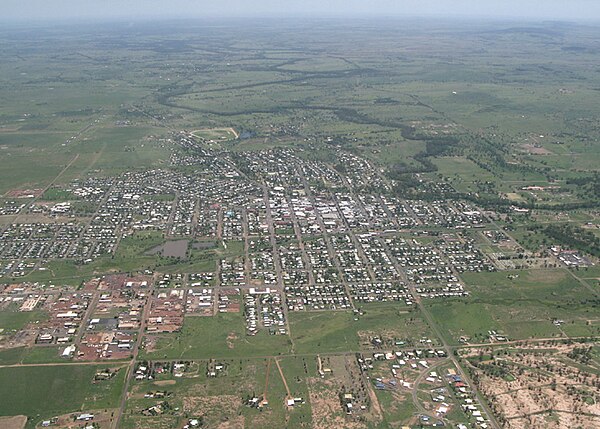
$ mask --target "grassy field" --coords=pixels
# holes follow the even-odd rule
[[[145,357],[155,359],[173,358],[178,359],[183,358],[188,359],[229,358],[239,356],[249,357],[254,356],[268,356],[291,352],[291,343],[289,337],[281,335],[270,335],[266,332],[260,332],[255,336],[246,336],[245,322],[241,313],[231,313],[229,314],[221,314],[211,317],[186,317],[181,333],[159,337],[155,350],[143,353]]]
[[[100,383],[93,384],[94,373],[105,367],[89,366],[59,365],[61,366],[0,368],[0,415],[27,415],[30,419],[30,427],[43,419],[47,419],[56,415],[69,412],[106,409],[116,407],[122,391],[125,372],[122,368],[113,379]]]
[[[25,327],[27,324],[38,321],[42,321],[47,318],[47,314],[42,311],[20,312],[15,310],[4,310],[0,312],[0,329],[4,329],[5,331],[14,330],[19,330]]]
[[[586,65],[594,59],[591,51],[569,49],[573,46],[587,46],[594,29],[574,26],[569,28],[546,24],[525,29],[505,28],[501,24],[478,23],[468,35],[451,33],[457,29],[446,23],[429,23],[425,26],[406,21],[401,26],[385,25],[376,34],[343,26],[316,26],[310,23],[291,29],[282,25],[254,30],[237,28],[246,42],[230,47],[227,28],[212,27],[206,36],[212,46],[228,58],[223,63],[208,55],[199,57],[196,66],[202,73],[191,72],[186,63],[189,48],[206,53],[206,41],[201,36],[173,31],[173,46],[168,48],[159,44],[152,51],[141,48],[156,39],[138,34],[136,41],[127,47],[106,38],[101,46],[96,43],[97,37],[74,35],[61,30],[47,33],[45,54],[24,54],[33,44],[27,35],[3,46],[5,57],[11,59],[0,67],[0,76],[6,84],[0,96],[0,151],[0,194],[13,187],[46,186],[76,154],[80,156],[58,181],[65,182],[92,172],[107,175],[135,169],[165,165],[170,148],[157,142],[156,137],[168,137],[172,129],[190,129],[203,139],[230,140],[243,130],[257,138],[248,141],[248,149],[283,146],[334,135],[354,150],[385,165],[403,164],[417,169],[422,164],[414,158],[426,150],[426,142],[433,137],[454,136],[461,140],[459,153],[432,160],[440,173],[461,191],[477,191],[477,182],[492,182],[496,192],[512,192],[524,185],[583,175],[598,170],[597,131],[593,126],[597,78]],[[484,138],[510,165],[493,164],[486,151],[468,146]],[[273,43],[309,33],[313,36],[292,50],[283,52]],[[257,42],[261,47],[261,56],[249,58],[240,54],[243,50],[253,51]],[[108,67],[100,67],[91,58],[113,58]],[[60,54],[76,46],[79,53],[58,61]],[[496,44],[488,42],[489,30],[501,33]],[[450,50],[461,63],[448,63],[443,60]],[[544,151],[527,154],[526,145],[535,145]],[[558,54],[561,60],[548,66],[547,58]],[[419,49],[408,52],[398,38]],[[244,151],[245,139],[230,143]],[[314,49],[327,39],[326,50]],[[113,32],[129,32],[127,28],[113,28]],[[159,62],[169,53],[169,65]],[[541,33],[553,44],[536,38]],[[507,62],[506,52],[516,52]],[[477,165],[466,156],[477,158]]]
[[[593,293],[583,286],[564,269],[517,271],[478,274],[463,274],[465,280],[473,292],[470,298],[461,302],[457,301],[435,304],[427,304],[429,309],[448,339],[456,344],[460,336],[471,337],[472,342],[486,341],[490,330],[498,331],[511,339],[544,338],[576,336],[600,335],[600,320],[597,316],[596,303]],[[565,321],[559,328],[552,323],[555,319]],[[510,280],[508,276],[519,276]]]
[[[308,403],[291,408],[285,405],[287,392],[279,371],[273,359],[224,359],[217,361],[226,369],[216,377],[206,376],[207,361],[195,361],[189,365],[183,377],[175,378],[170,374],[158,376],[155,381],[135,382],[132,386],[123,425],[124,428],[144,427],[172,427],[186,422],[184,416],[191,418],[201,417],[207,427],[214,427],[221,422],[228,420],[249,428],[260,428],[272,425],[276,426],[285,420],[292,427],[309,428],[311,420],[310,404]],[[315,375],[316,369],[312,361],[299,357],[280,359],[279,363],[291,393],[293,397],[308,398],[308,388],[305,381],[306,377]],[[141,411],[159,402],[155,399],[144,398],[143,393],[166,389],[172,411],[158,417],[147,417],[142,415]],[[253,409],[245,405],[243,401],[255,396],[261,397],[265,394],[269,404],[262,410]]]
[[[122,240],[114,255],[100,257],[90,263],[81,265],[74,260],[53,260],[48,262],[45,271],[35,270],[18,279],[22,281],[63,283],[68,285],[79,286],[83,281],[88,280],[92,277],[109,272],[133,272],[148,269],[157,270],[168,273],[183,273],[207,271],[215,271],[217,260],[221,257],[238,257],[243,251],[243,244],[238,241],[228,241],[226,249],[222,245],[212,249],[191,251],[189,259],[181,260],[161,257],[157,255],[148,255],[147,251],[158,245],[164,243],[165,239],[161,233],[153,232],[139,232]]]
[[[290,313],[290,328],[295,347],[295,351],[299,353],[310,353],[341,352],[356,351],[365,348],[365,338],[379,336],[393,340],[405,341],[407,343],[416,343],[423,337],[434,339],[433,335],[424,321],[416,310],[409,311],[394,304],[385,305],[374,305],[363,306],[364,315],[356,316],[351,312],[344,311],[334,312],[322,312]]]

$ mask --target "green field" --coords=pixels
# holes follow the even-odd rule
[[[84,365],[86,366],[61,365],[57,366],[0,368],[0,415],[16,415],[21,414],[29,416],[31,424],[65,413],[86,410],[99,410],[117,407],[122,392],[125,370],[121,369],[113,379],[105,382],[93,384],[94,373],[106,367]]]
[[[403,341],[407,344],[416,344],[422,337],[435,339],[429,328],[416,310],[411,310],[392,304],[379,305],[371,304],[363,307],[364,315],[354,315],[351,311],[291,313],[290,318],[290,328],[296,352],[301,353],[321,353],[357,351],[365,347],[359,335],[365,338],[379,336],[393,340]]]
[[[266,332],[260,332],[255,336],[247,336],[245,330],[245,323],[241,313],[232,314],[221,314],[211,317],[186,317],[183,328],[180,333],[159,337],[155,350],[143,353],[145,357],[153,359],[185,359],[228,358],[239,356],[274,356],[291,352],[291,344],[288,336],[278,335],[270,335]]]
[[[19,330],[23,328],[28,324],[33,322],[46,320],[47,316],[44,312],[40,311],[23,312],[15,311],[5,310],[0,313],[0,328],[6,331],[13,330]]]
[[[195,361],[189,365],[187,373],[181,378],[175,378],[169,374],[158,376],[156,381],[135,382],[129,391],[133,399],[129,401],[123,426],[125,428],[154,425],[158,426],[183,424],[184,416],[197,417],[203,416],[204,423],[210,427],[226,420],[243,423],[244,427],[259,428],[285,421],[294,427],[310,428],[311,416],[310,404],[306,403],[291,409],[285,406],[286,390],[274,360],[256,359],[226,359],[217,361],[227,369],[217,377],[207,377],[205,372],[208,361]],[[299,357],[280,359],[280,364],[290,390],[294,397],[308,398],[308,390],[305,380],[307,376],[315,376],[316,370],[313,360]],[[174,410],[163,415],[154,417],[143,416],[141,410],[161,402],[156,399],[142,398],[142,393],[165,390],[169,393],[168,400]],[[242,404],[243,398],[262,396],[265,391],[269,405],[262,410],[252,409]]]
[[[473,292],[470,298],[462,302],[455,301],[447,303],[429,304],[428,307],[447,338],[456,344],[460,336],[471,336],[471,342],[482,342],[487,340],[488,331],[495,330],[505,335],[510,339],[597,336],[600,332],[600,320],[597,316],[597,306],[594,294],[563,269],[548,270],[515,271],[479,274],[464,274],[464,278]],[[565,322],[559,328],[552,323],[555,318]],[[508,279],[509,275],[518,275],[518,278]]]

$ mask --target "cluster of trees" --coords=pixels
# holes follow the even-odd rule
[[[535,231],[539,231],[556,242],[568,248],[580,250],[595,256],[600,257],[600,239],[594,233],[579,227],[568,224],[551,224],[546,226],[538,225],[531,225],[530,230]]]
[[[483,363],[475,362],[471,363],[489,377],[496,378],[507,378],[510,374],[509,366],[505,363],[500,361],[495,361]]]
[[[576,347],[571,350],[567,355],[569,358],[582,363],[585,364],[589,363],[593,358],[592,353],[593,347]]]
[[[403,181],[407,180],[406,176],[416,173],[426,173],[435,172],[439,169],[429,158],[453,155],[458,150],[460,141],[458,137],[454,136],[443,136],[439,137],[421,136],[419,140],[425,141],[425,150],[420,152],[412,157],[422,165],[418,166],[412,166],[402,162],[397,163],[390,167],[388,171],[388,177],[394,180]],[[410,137],[416,137],[413,130]]]
[[[586,176],[567,180],[567,184],[576,185],[578,190],[578,194],[583,198],[591,198],[597,200],[600,196],[600,173],[596,172],[591,176]]]

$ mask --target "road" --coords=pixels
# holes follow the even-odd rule
[[[127,369],[126,379],[121,397],[120,405],[115,417],[112,421],[112,429],[118,429],[126,406],[130,384],[134,376],[134,372],[137,359],[142,342],[147,323],[147,317],[151,304],[151,299],[152,291],[154,288],[154,283],[147,294],[147,295],[141,317],[141,322],[133,352],[133,355],[130,363]]]
[[[471,388],[477,400],[481,405],[486,416],[489,421],[492,428],[497,429],[501,429],[494,415],[489,408],[473,381],[463,368],[454,354],[455,349],[448,344],[437,324],[434,320],[429,311],[423,304],[420,296],[416,291],[414,283],[408,281],[404,270],[397,260],[392,254],[384,240],[381,241],[383,245],[390,256],[394,264],[397,271],[402,277],[405,284],[409,288],[414,300],[427,323],[441,343],[443,348],[447,355],[459,372],[462,378]]]
[[[280,293],[282,302],[282,310],[284,315],[286,326],[286,330],[290,339],[292,350],[295,350],[295,345],[290,333],[289,317],[288,306],[285,293],[284,292],[284,286],[282,269],[276,240],[275,229],[273,222],[267,186],[262,184],[260,185],[263,190],[263,198],[266,209],[266,220],[269,231],[269,238],[272,248],[272,254],[276,277],[277,281],[276,288]],[[248,253],[246,253],[246,259],[250,259]]]
[[[475,396],[492,428],[499,429],[499,425],[483,397],[455,354],[460,348],[481,347],[491,347],[558,340],[555,338],[547,338],[534,340],[512,341],[495,344],[484,343],[455,346],[449,344],[443,335],[442,330],[417,292],[416,285],[407,279],[404,268],[394,256],[384,240],[380,240],[385,251],[410,292],[423,317],[441,344],[448,357],[424,371],[417,377],[412,394],[412,398],[418,411],[433,418],[439,418],[424,408],[418,397],[418,386],[432,369],[451,362],[464,380],[471,388]],[[292,342],[292,353],[260,356],[253,356],[252,359],[274,359],[289,396],[290,394],[281,366],[276,357],[294,356],[317,358],[317,353],[294,353],[293,339],[289,326],[288,307],[285,301],[283,275],[267,187],[263,184],[259,184],[263,191],[263,198],[266,209],[266,219],[269,229],[269,238],[277,282],[274,288],[281,293],[289,337]],[[132,353],[132,359],[125,361],[102,361],[111,365],[119,364],[127,366],[126,378],[120,404],[112,425],[114,429],[120,426],[127,403],[128,395],[134,375],[135,367],[143,339],[151,300],[148,295],[143,308],[140,327]],[[327,247],[327,251],[339,275],[339,281],[344,287],[354,309],[352,295],[336,250],[333,246],[331,237],[319,212],[315,209],[315,214]],[[372,282],[375,278],[373,270],[355,232],[341,212],[341,207],[334,195],[328,195],[335,203],[337,211],[343,224],[344,234],[348,234],[361,259],[368,271]],[[251,274],[250,265],[249,235],[246,209],[242,210],[246,285],[240,288],[245,290],[250,287]],[[292,208],[291,217],[294,229],[306,267],[309,272],[309,283],[315,284],[309,259],[305,250],[298,221]],[[322,356],[346,356],[350,358],[357,353],[368,353],[384,352],[390,350],[360,349],[342,352],[318,353]],[[6,368],[24,366],[92,365],[99,365],[98,361],[86,362],[5,365],[0,368]],[[298,169],[307,196],[315,208],[317,201],[304,174]],[[44,190],[48,190],[79,158],[78,153]],[[99,295],[96,291],[85,314],[85,320],[89,318],[97,304]],[[222,238],[223,210],[221,209],[218,216],[217,237]],[[584,286],[598,294],[588,283],[571,271],[566,270]],[[75,339],[75,345],[79,344],[87,326],[82,325]],[[356,194],[349,191],[365,216],[365,208]],[[384,204],[381,204],[395,224],[399,226],[397,220]],[[412,350],[414,347],[396,347],[396,350]],[[286,196],[289,206],[293,208],[289,195]],[[225,287],[216,287],[220,290],[234,289]],[[196,204],[194,219],[196,219],[198,209]],[[168,223],[172,224],[173,210]],[[224,359],[228,357],[215,357],[213,359]],[[153,286],[148,290],[152,294]],[[37,201],[36,197],[30,204]],[[494,222],[494,227],[500,229]],[[173,205],[178,202],[175,198]]]
[[[454,354],[456,348],[452,347],[448,344],[437,323],[436,323],[428,309],[424,306],[420,296],[416,291],[416,285],[408,280],[404,269],[390,250],[385,240],[381,240],[382,245],[390,257],[397,271],[400,275],[405,284],[409,288],[414,300],[427,323],[441,343],[444,350],[451,361],[458,371],[465,383],[469,385],[477,401],[481,406],[490,424],[493,429],[500,429],[500,426],[493,413],[487,404],[471,378],[464,369]],[[389,181],[384,175],[379,174],[382,180],[389,185]],[[458,276],[458,273],[452,268],[454,274]],[[417,216],[413,213],[412,214],[416,220]]]
[[[428,416],[435,421],[440,420],[447,424],[447,420],[439,417],[430,411],[424,408],[421,400],[419,400],[418,395],[419,391],[418,386],[428,377],[431,372],[436,370],[439,367],[447,363],[449,359],[444,359],[434,365],[430,367],[423,370],[415,380],[413,384],[413,388],[411,392],[413,403],[420,414]]]
[[[312,192],[307,180],[301,169],[296,169],[301,178],[305,190],[306,196],[310,199],[315,211],[316,218],[321,229],[323,238],[325,242],[329,256],[333,262],[338,274],[339,281],[344,288],[349,300],[351,306],[353,310],[357,309],[351,297],[352,295],[348,284],[343,273],[343,270],[332,244],[330,237],[325,224],[321,215],[316,208],[317,206],[315,197]]]

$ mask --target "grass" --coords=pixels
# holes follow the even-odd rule
[[[218,256],[229,257],[238,256],[243,250],[243,243],[238,241],[229,241],[227,250],[222,248],[203,250],[193,250],[189,259],[180,261],[173,259],[147,255],[146,251],[165,242],[161,232],[139,232],[122,240],[114,255],[100,257],[88,264],[81,265],[72,260],[53,260],[48,262],[46,271],[35,270],[25,276],[18,279],[20,281],[61,283],[77,286],[91,277],[109,272],[133,272],[148,269],[157,269],[163,272],[176,273],[181,272],[212,271],[216,270],[216,261]]]
[[[173,359],[183,358],[188,359],[227,358],[239,356],[249,357],[277,355],[281,353],[289,353],[291,349],[291,343],[288,336],[276,335],[271,335],[263,331],[255,336],[247,336],[245,330],[245,322],[241,313],[227,313],[209,317],[186,317],[181,332],[174,334],[161,336],[154,351],[144,353],[144,357],[156,359],[168,358]]]
[[[159,376],[158,383],[170,383],[160,387],[153,381],[141,381],[132,383],[123,428],[142,427],[173,427],[184,422],[184,416],[197,417],[203,416],[206,426],[213,427],[226,420],[235,421],[243,421],[243,426],[249,428],[276,427],[282,422],[287,421],[290,427],[307,428],[311,427],[311,409],[309,403],[290,409],[283,404],[287,393],[274,360],[260,359],[238,358],[234,359],[222,359],[217,362],[226,365],[226,372],[212,379],[206,375],[207,361],[195,361],[188,367],[189,372],[180,378],[174,378],[170,374]],[[280,363],[288,385],[293,396],[308,399],[308,390],[305,380],[309,374],[315,375],[316,369],[304,358],[281,358]],[[168,400],[173,409],[180,408],[160,417],[143,417],[140,411],[157,403],[155,399],[143,398],[143,393],[166,389],[170,394]],[[261,411],[244,406],[241,402],[245,397],[262,396],[265,391],[269,405]],[[268,367],[268,386],[266,384]],[[190,404],[208,404],[204,406]]]
[[[401,396],[395,393],[393,394],[389,391],[379,390],[375,390],[375,393],[380,404],[383,410],[383,421],[381,427],[389,427],[393,425],[397,425],[406,424],[413,416],[418,411],[412,402],[412,398],[408,395]]]
[[[63,359],[60,354],[64,350],[64,346],[53,346],[51,347],[33,347],[26,349],[26,353],[23,357],[21,362],[25,364],[34,364],[53,363],[57,363],[63,361]]]
[[[364,315],[355,321],[355,316],[350,312],[322,312],[290,313],[291,341],[288,336],[270,335],[262,331],[256,336],[246,336],[244,321],[241,313],[219,314],[212,317],[187,317],[181,333],[160,336],[155,351],[145,352],[144,357],[156,359],[195,359],[242,356],[266,356],[291,353],[293,340],[293,352],[301,354],[314,354],[326,352],[347,352],[362,349],[359,333],[375,335],[391,336],[395,338],[415,342],[424,336],[433,339],[433,335],[417,313],[413,312],[400,312],[395,305],[383,305],[379,306],[366,306]]]
[[[0,365],[13,365],[21,363],[26,364],[59,363],[65,361],[60,357],[60,353],[65,348],[60,346],[42,346],[38,347],[19,347],[1,350],[0,351]]]
[[[11,365],[20,362],[27,350],[27,347],[19,347],[17,348],[13,348],[2,350],[0,350],[0,365]]]
[[[434,340],[434,336],[417,311],[408,311],[404,308],[400,308],[395,304],[376,304],[363,306],[364,315],[356,317],[351,311],[325,312],[299,312],[290,314],[290,329],[296,353],[313,353],[357,351],[363,348],[359,334],[366,336],[377,336],[415,342],[423,337],[427,337]]]
[[[113,408],[117,406],[123,387],[125,370],[121,369],[113,379],[100,383],[92,384],[94,375],[97,371],[106,367],[84,365],[58,365],[60,366],[0,368],[0,415],[15,415],[22,414],[28,416],[30,420],[30,426],[44,419],[70,412]]]
[[[68,201],[74,199],[75,196],[70,192],[59,188],[51,187],[42,195],[41,199],[48,201]]]
[[[353,316],[351,312],[326,312],[294,313],[290,314],[290,327],[297,353],[304,353],[338,352],[345,351],[357,350],[359,341],[353,321]]]
[[[559,183],[562,192],[537,194],[540,202],[558,204],[584,199],[567,179],[589,176],[599,168],[597,86],[595,28],[551,23],[512,27],[502,24],[476,23],[467,32],[446,23],[408,22],[401,24],[380,22],[376,30],[353,23],[329,25],[306,23],[233,27],[190,23],[183,32],[168,24],[155,23],[151,29],[95,26],[86,30],[58,28],[44,30],[44,37],[33,40],[28,32],[0,31],[3,60],[0,66],[0,195],[11,189],[42,188],[53,182],[72,158],[79,156],[42,198],[53,202],[73,198],[59,186],[75,179],[114,175],[139,169],[168,169],[174,131],[200,129],[199,137],[227,142],[210,146],[237,151],[292,147],[303,157],[335,164],[338,150],[347,150],[374,161],[375,168],[396,165],[423,167],[414,157],[428,149],[427,136],[455,136],[460,140],[449,156],[432,157],[436,170],[420,177],[450,182],[458,191],[491,194],[508,193],[516,201],[535,197],[520,190],[525,185]],[[312,356],[317,353],[347,353],[363,348],[365,335],[384,335],[415,342],[424,336],[436,341],[420,314],[396,305],[368,305],[357,321],[351,312],[309,312],[289,314],[290,336],[246,335],[243,314],[223,314],[210,318],[187,317],[181,333],[160,336],[156,350],[143,356],[193,359],[217,357],[230,360],[231,370],[225,379],[207,379],[202,370],[196,379],[176,380],[177,405],[182,406],[185,396],[236,397],[261,390],[267,374],[265,356],[284,354],[280,361],[294,395],[307,396],[305,377],[315,374]],[[455,344],[461,334],[483,342],[491,329],[515,338],[598,335],[597,297],[562,269],[462,275],[472,295],[464,301],[429,301],[425,304],[449,341]],[[0,414],[23,412],[47,415],[91,406],[115,406],[120,380],[106,388],[89,384],[91,367],[61,366],[0,370]],[[123,239],[116,253],[82,266],[70,261],[48,261],[46,271],[36,270],[22,278],[1,280],[77,285],[90,277],[149,268],[162,273],[215,271],[218,258],[239,258],[244,245],[237,241],[207,251],[193,250],[184,262],[144,254],[147,249],[164,241],[161,233],[140,233]],[[242,407],[240,412],[250,427],[310,426],[310,405],[290,411],[282,407],[283,386],[275,366],[269,369],[271,409],[261,413]],[[0,364],[58,361],[58,346],[0,350]],[[42,312],[20,313],[12,310],[0,312],[0,327],[11,332],[45,316]],[[389,423],[406,422],[415,410],[408,402],[398,406],[378,391]],[[518,226],[514,236],[532,251],[552,243],[549,237]],[[142,420],[146,427],[177,427],[185,423],[181,414]],[[522,148],[535,137],[550,155],[526,155]],[[575,272],[597,289],[600,267]],[[209,417],[212,425],[237,415],[224,407]],[[592,209],[588,214],[569,213],[569,222],[597,221]],[[232,140],[231,126],[249,132],[251,139]],[[559,222],[556,211],[548,215],[532,213],[538,222]],[[80,200],[75,204],[93,214],[96,207]],[[161,193],[152,199],[170,201],[175,196]],[[559,329],[551,321],[557,318],[565,321]],[[277,233],[290,234],[293,230],[282,228]],[[190,52],[202,53],[190,61]],[[190,167],[189,174],[203,174]]]
[[[596,301],[592,293],[573,278],[563,269],[550,269],[488,273],[466,273],[462,275],[472,291],[472,295],[468,300],[442,303],[428,303],[427,306],[448,340],[456,345],[460,336],[470,336],[472,342],[486,341],[490,330],[498,331],[512,339],[545,338],[571,336],[587,336],[600,334],[600,327],[596,315]],[[553,324],[554,318],[565,321],[560,329]],[[519,276],[509,280],[508,275]]]
[[[4,329],[6,331],[15,330],[19,330],[25,327],[27,324],[38,321],[44,321],[48,316],[46,312],[37,310],[26,312],[6,310],[0,312],[0,329]]]

